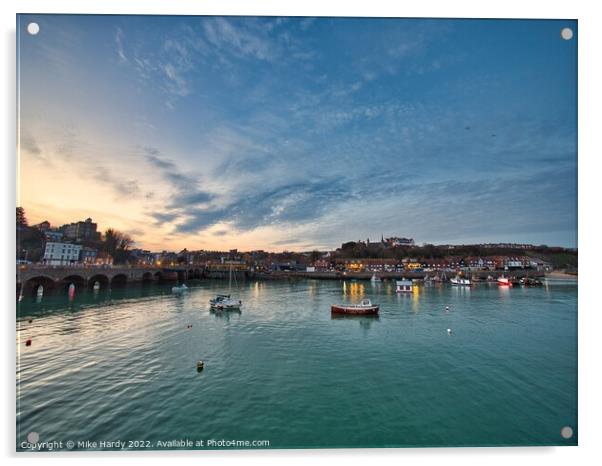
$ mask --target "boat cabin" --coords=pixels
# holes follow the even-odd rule
[[[396,292],[412,292],[413,287],[413,283],[412,280],[399,280],[397,281],[396,282]]]

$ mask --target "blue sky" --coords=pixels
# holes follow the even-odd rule
[[[25,15],[18,19],[20,106],[20,201],[32,219],[63,223],[89,214],[104,227],[115,226],[130,233],[142,246],[154,249],[305,249],[337,247],[342,241],[389,236],[410,236],[420,243],[528,242],[575,247],[577,230],[576,21],[463,20]],[[31,37],[24,31],[30,20],[40,23],[40,34]],[[560,37],[562,27],[572,27],[576,36],[567,42]]]

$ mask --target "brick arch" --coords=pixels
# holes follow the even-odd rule
[[[95,283],[99,282],[100,290],[102,291],[108,289],[110,281],[107,275],[103,274],[95,274],[90,277],[88,281],[88,285],[89,289],[93,290],[95,285]]]
[[[86,279],[82,276],[78,274],[70,274],[70,275],[63,277],[60,282],[60,285],[66,292],[72,283],[75,286],[76,292],[86,288],[85,287],[86,283]]]
[[[29,294],[36,297],[40,285],[43,286],[44,293],[54,290],[56,286],[56,282],[53,278],[46,275],[40,275],[29,278],[25,281],[22,286],[22,294],[24,295]]]
[[[128,278],[126,274],[124,273],[117,273],[112,277],[110,281],[111,287],[115,287],[124,286],[127,284]]]

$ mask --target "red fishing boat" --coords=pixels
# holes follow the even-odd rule
[[[512,286],[510,279],[503,276],[497,279],[497,282],[499,286]]]
[[[344,305],[346,304],[335,304],[331,305],[331,313],[336,314],[363,315],[374,315],[378,314],[379,309],[379,305],[370,303],[372,302],[368,299],[363,299],[360,304]]]

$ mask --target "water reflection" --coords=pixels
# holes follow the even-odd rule
[[[78,311],[83,306],[91,304],[109,304],[114,301],[118,300],[157,297],[167,295],[171,295],[170,286],[156,285],[151,286],[129,287],[111,289],[87,290],[76,293],[75,292],[71,298],[68,293],[48,293],[43,295],[31,296],[25,296],[17,302],[17,314],[19,318],[35,315],[45,314],[57,311],[70,312]]]
[[[362,283],[353,281],[348,284],[345,280],[343,283],[343,295],[348,295],[352,297],[356,297],[363,298],[365,295],[365,285]]]
[[[242,313],[240,309],[221,310],[217,310],[212,308],[210,310],[210,314],[212,314],[215,318],[220,319],[227,321],[228,321],[234,316],[238,319]]]
[[[360,328],[363,330],[364,334],[368,332],[371,328],[374,322],[379,322],[380,319],[378,315],[361,315],[339,314],[331,314],[331,320],[344,321],[354,321],[358,323]]]
[[[265,282],[261,282],[257,281],[251,285],[252,294],[254,298],[259,298],[261,295],[265,290]]]
[[[503,299],[509,299],[511,298],[510,291],[511,287],[509,286],[498,286],[499,294],[500,298]]]
[[[418,313],[420,309],[420,289],[418,286],[414,285],[412,288],[412,294],[411,292],[412,302],[412,310],[414,313]]]

